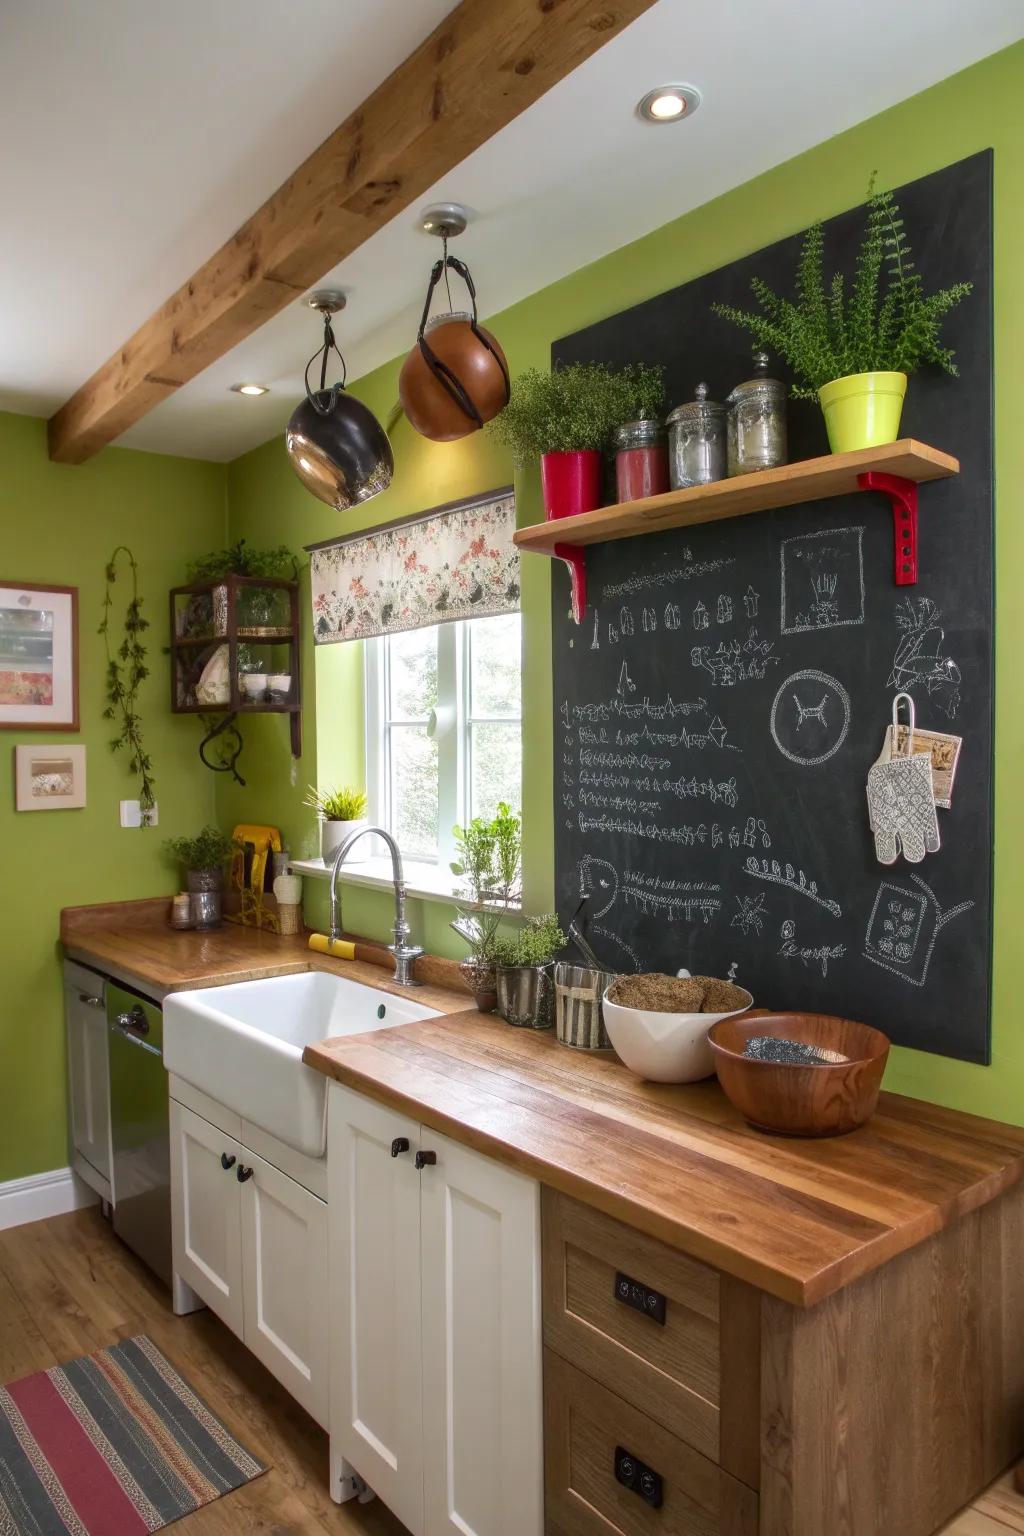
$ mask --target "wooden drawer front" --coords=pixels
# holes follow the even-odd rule
[[[709,1457],[719,1460],[719,1279],[718,1273],[588,1207],[549,1190],[543,1191],[544,1337],[548,1346],[598,1380],[614,1384],[616,1391]],[[664,1325],[615,1298],[616,1275],[621,1273],[666,1297]]]
[[[758,1536],[758,1496],[656,1422],[547,1349],[545,1353],[546,1536]],[[619,1446],[662,1478],[662,1504],[655,1509],[615,1478],[616,1453]]]

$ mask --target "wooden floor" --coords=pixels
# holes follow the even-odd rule
[[[265,1476],[177,1523],[175,1530],[186,1536],[359,1536],[407,1536],[405,1528],[380,1504],[334,1506],[327,1492],[327,1437],[220,1322],[205,1311],[180,1320],[171,1314],[167,1292],[114,1236],[95,1207],[73,1214],[0,1232],[0,1382],[7,1382],[145,1331],[192,1383],[238,1438],[271,1468]],[[949,1525],[942,1536],[1007,1536],[1008,1532],[1024,1534],[1024,1499],[1016,1494],[1007,1475]]]

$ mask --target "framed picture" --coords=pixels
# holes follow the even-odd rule
[[[78,730],[79,726],[77,606],[77,588],[45,586],[29,583],[0,582],[0,729]]]
[[[51,745],[43,746],[18,745],[15,750],[16,809],[20,811],[54,810],[83,808],[86,803],[86,748],[83,744],[65,747]]]

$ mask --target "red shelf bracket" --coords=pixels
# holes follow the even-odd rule
[[[570,574],[572,615],[576,625],[582,625],[587,604],[586,559],[585,551],[583,547],[567,543],[556,543],[553,547],[553,554],[565,563]]]
[[[879,471],[868,471],[858,475],[858,484],[862,490],[878,491],[889,498],[892,508],[894,528],[894,577],[896,586],[915,585],[918,579],[918,483],[902,477]]]

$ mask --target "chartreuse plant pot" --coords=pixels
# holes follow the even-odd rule
[[[841,453],[888,444],[898,440],[902,410],[908,379],[905,373],[880,371],[851,375],[829,382],[817,392],[824,415],[831,451]]]

